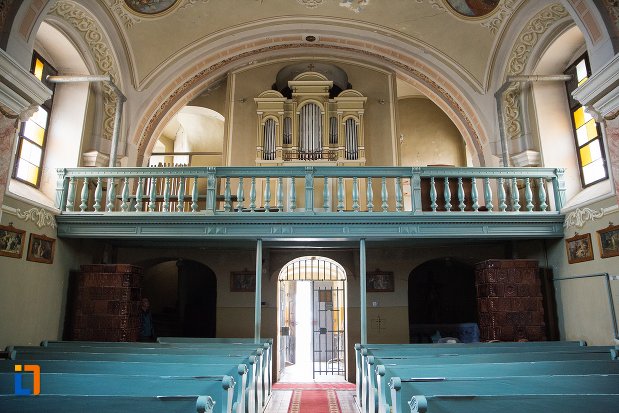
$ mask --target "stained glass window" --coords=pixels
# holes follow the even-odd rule
[[[564,73],[574,76],[571,81],[566,82],[567,91],[575,137],[581,180],[583,187],[586,187],[608,178],[608,173],[605,156],[604,148],[600,126],[578,101],[572,98],[571,93],[578,87],[588,80],[591,74],[587,55],[585,54],[576,60]]]
[[[21,123],[19,131],[19,137],[13,178],[33,186],[38,187],[40,183],[44,153],[51,110],[52,102],[52,98],[40,105],[35,113],[27,120]],[[41,81],[53,91],[53,85],[46,80],[47,76],[57,74],[56,70],[35,51],[33,57],[31,68],[31,72]]]

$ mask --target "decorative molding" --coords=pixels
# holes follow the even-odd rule
[[[123,26],[128,29],[132,28],[136,23],[141,23],[142,19],[127,11],[123,5],[125,0],[104,0],[108,6],[116,15],[120,20]]]
[[[370,0],[340,0],[339,6],[347,8],[352,11],[356,13],[357,13],[361,12],[364,8],[364,7],[368,5]]]
[[[433,8],[438,10],[441,11],[447,12],[447,10],[440,0],[428,0],[428,2],[432,7]],[[417,3],[424,3],[424,0],[416,0]]]
[[[597,112],[602,117],[607,120],[611,120],[619,108],[619,55],[615,55],[613,59],[593,74],[587,81],[573,92],[573,97],[583,105],[588,107],[588,113]]]
[[[604,6],[607,10],[612,23],[613,23],[616,34],[619,34],[619,0],[604,0]]]
[[[525,29],[519,34],[517,42],[514,44],[509,58],[505,77],[522,74],[527,66],[527,63],[532,51],[539,41],[542,35],[557,21],[569,15],[565,8],[560,4],[552,4],[541,11],[535,16],[525,25]],[[521,91],[521,85],[518,83],[508,89],[504,98],[504,122],[507,139],[514,139],[519,138],[522,130],[519,99]]]
[[[8,54],[4,50],[0,49],[0,78],[2,78],[2,82],[0,82],[0,101],[6,110],[12,112],[11,116],[20,115],[34,105],[37,106],[51,97],[51,91],[40,81],[21,66]]]
[[[8,213],[15,215],[21,219],[25,221],[33,221],[40,228],[48,226],[54,229],[57,227],[56,223],[55,216],[43,208],[38,208],[34,207],[24,212],[19,209],[13,208],[6,205],[2,205],[2,210]]]
[[[493,34],[497,34],[502,23],[513,14],[515,9],[521,4],[523,0],[506,0],[500,4],[498,11],[492,14],[490,20],[488,21],[481,22],[481,26],[488,28]]]
[[[324,0],[297,0],[297,2],[306,7],[311,9],[316,8],[324,3]]]
[[[589,221],[595,221],[596,219],[600,219],[605,216],[619,211],[619,206],[616,205],[611,207],[605,208],[601,208],[600,210],[596,210],[585,207],[586,208],[577,208],[573,211],[567,214],[565,218],[564,226],[565,228],[576,227],[581,228]]]
[[[112,52],[112,48],[108,45],[104,32],[92,15],[75,2],[68,0],[59,0],[50,9],[49,14],[54,14],[69,23],[83,38],[88,46],[91,53],[101,74],[111,76],[114,83],[119,86],[120,77],[118,71],[116,62]],[[104,114],[102,139],[110,140],[113,132],[113,126],[116,107],[116,96],[108,84],[103,84]]]
[[[199,2],[203,3],[204,4],[208,3],[211,0],[183,0],[178,10],[181,10],[192,6]]]

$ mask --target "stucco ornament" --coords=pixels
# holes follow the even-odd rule
[[[298,2],[308,8],[315,8],[323,4],[324,2],[324,0],[297,0]]]
[[[575,227],[581,228],[589,221],[593,221],[602,218],[605,214],[605,210],[596,210],[588,208],[578,208],[571,212],[566,216],[564,224],[564,228]]]
[[[19,209],[15,209],[15,214],[21,219],[28,221],[33,221],[40,229],[46,226],[50,226],[52,228],[56,228],[56,222],[54,216],[46,210],[42,208],[32,208],[24,212]]]

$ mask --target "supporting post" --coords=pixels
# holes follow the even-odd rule
[[[367,317],[366,294],[366,252],[365,239],[361,239],[360,242],[360,308],[361,320],[360,324],[361,328],[361,335],[360,340],[362,345],[367,344]]]
[[[260,343],[261,325],[261,290],[262,268],[262,239],[257,239],[256,256],[256,270],[255,303],[255,338],[254,343]]]

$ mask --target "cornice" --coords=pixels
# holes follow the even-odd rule
[[[0,85],[0,102],[16,114],[19,114],[33,105],[38,105],[45,101],[51,97],[51,92],[46,86],[30,73],[22,68],[11,56],[7,54],[4,50],[0,49],[0,79],[2,82]]]
[[[582,85],[573,92],[573,97],[585,106],[593,106],[596,111],[599,112],[602,117],[606,118],[613,115],[619,108],[619,54],[616,54],[612,60],[595,73]]]

